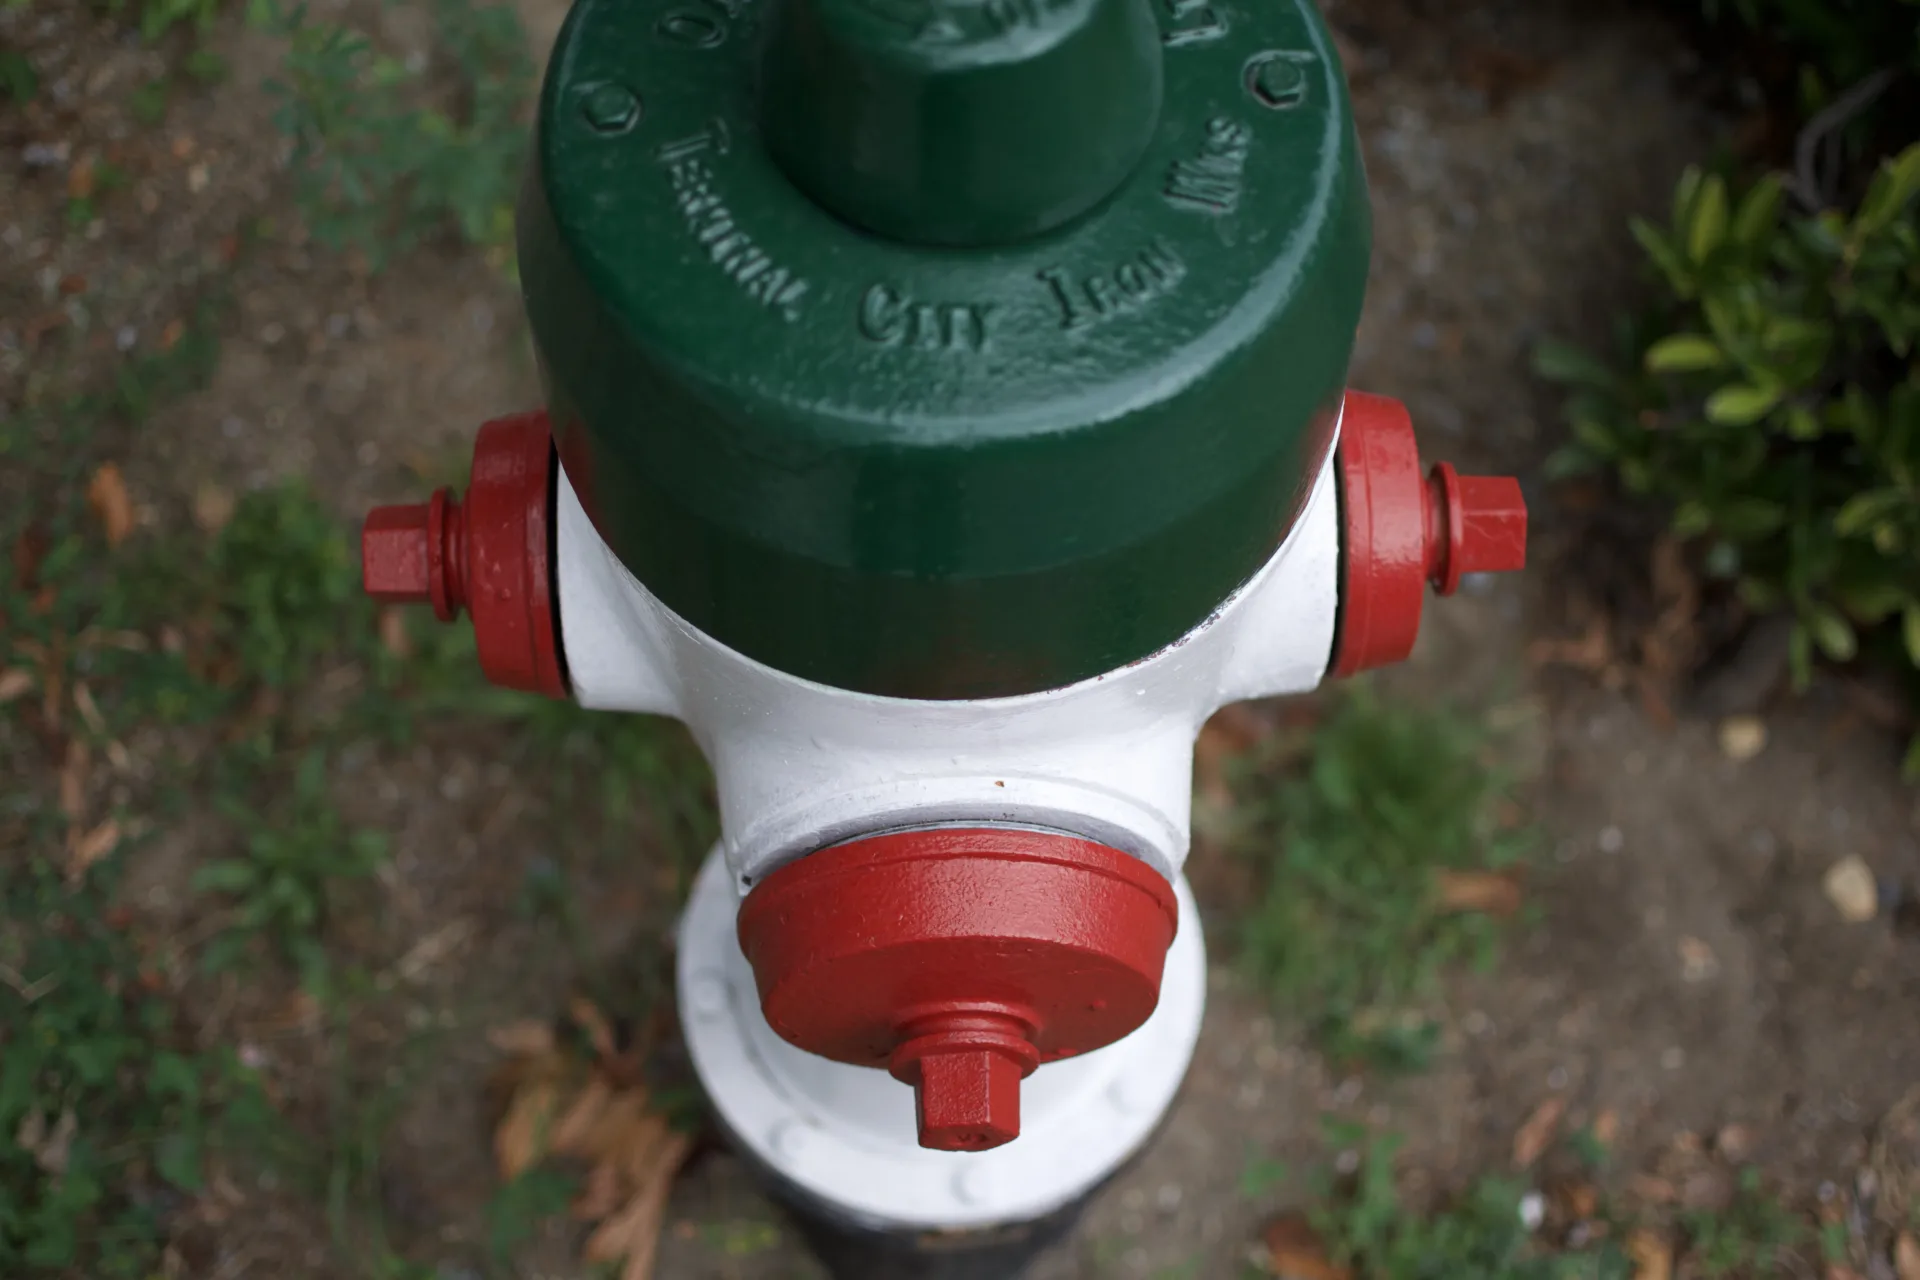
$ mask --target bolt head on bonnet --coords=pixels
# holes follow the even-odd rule
[[[1138,859],[1096,843],[1057,833],[971,827],[898,832],[822,850],[779,869],[750,892],[739,913],[739,941],[753,971],[767,1022],[787,1042],[836,1061],[885,1069],[915,1088],[921,1146],[978,1152],[1018,1136],[1020,1081],[1039,1065],[1105,1047],[1138,1029],[1155,1008],[1165,956],[1177,929],[1178,906],[1169,881]]]

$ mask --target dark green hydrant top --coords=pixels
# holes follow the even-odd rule
[[[996,697],[1058,687],[1138,660],[1193,629],[1271,556],[1289,529],[1330,438],[1364,289],[1370,238],[1365,186],[1341,71],[1312,0],[577,0],[558,41],[541,96],[535,160],[518,222],[521,278],[563,464],[597,529],[639,581],[688,622],[749,657],[810,680],[864,692],[922,698]]]
[[[793,181],[823,206],[858,226],[908,243],[977,246],[1021,240],[1052,230],[1091,209],[1114,192],[1138,164],[1158,125],[1163,89],[1160,31],[1144,0],[1012,0],[949,6],[855,0],[791,0],[770,6],[762,39],[759,123],[768,149]]]

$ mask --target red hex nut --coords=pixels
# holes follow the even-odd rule
[[[465,503],[443,488],[426,503],[377,508],[368,515],[362,530],[363,588],[382,603],[431,603],[439,620],[450,623],[464,610],[472,616],[481,668],[494,684],[558,697],[567,691],[561,668],[550,557],[553,445],[545,414],[530,413],[486,423],[478,433]]]
[[[382,603],[432,603],[440,622],[454,621],[466,604],[465,593],[466,544],[461,508],[448,489],[441,489],[427,503],[377,508],[368,515],[362,531],[363,586],[370,597]]]
[[[1525,564],[1527,514],[1519,483],[1511,477],[1460,477],[1450,463],[1439,464],[1424,478],[1409,413],[1401,402],[1351,390],[1346,394],[1337,464],[1342,496],[1343,552],[1341,619],[1333,670],[1340,677],[1403,661],[1413,650],[1428,585],[1444,596],[1455,593],[1464,574],[1520,570]]]
[[[424,603],[430,599],[432,571],[429,565],[429,546],[436,538],[427,504],[378,507],[367,516],[362,533],[363,585],[367,594],[380,603]]]
[[[1511,477],[1460,477],[1450,463],[1439,463],[1430,472],[1427,489],[1428,527],[1427,540],[1428,580],[1442,597],[1454,594],[1464,574],[1523,570],[1526,557],[1527,512],[1518,481]]]
[[[982,1011],[934,1015],[900,1029],[901,1041],[891,1054],[889,1068],[895,1078],[915,1087],[919,1143],[926,1148],[953,1151],[980,1151],[1005,1144],[1019,1135],[1021,1081],[1037,1067],[1040,1055],[1031,1042],[1032,1024],[1005,1013]]]

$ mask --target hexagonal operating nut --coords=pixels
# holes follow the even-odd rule
[[[989,1048],[929,1054],[919,1059],[915,1090],[919,1142],[922,1147],[950,1151],[982,1151],[1003,1145],[1019,1135],[1022,1066],[1014,1060]]]
[[[1462,538],[1452,554],[1457,557],[1462,574],[1518,571],[1526,566],[1527,512],[1519,482],[1511,477],[1463,476],[1459,477],[1459,496],[1462,508]]]
[[[367,515],[362,532],[363,588],[372,599],[384,603],[425,603],[431,600],[430,540],[432,535],[429,503],[377,507]]]
[[[1426,560],[1429,580],[1439,595],[1453,595],[1466,574],[1517,571],[1525,567],[1526,555],[1527,511],[1518,480],[1511,477],[1461,476],[1451,464],[1439,463],[1429,473],[1425,503],[1428,515]]]

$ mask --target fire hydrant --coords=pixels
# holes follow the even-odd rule
[[[1172,1102],[1198,1037],[1204,985],[1203,941],[1185,879],[1193,741],[1207,716],[1231,701],[1303,691],[1410,654],[1427,589],[1450,594],[1465,575],[1523,566],[1526,517],[1517,482],[1422,467],[1404,408],[1344,387],[1368,267],[1371,219],[1356,133],[1333,43],[1309,0],[739,0],[577,0],[548,65],[518,229],[519,268],[548,408],[481,428],[466,496],[372,512],[364,531],[365,583],[374,597],[470,614],[488,677],[600,709],[680,717],[713,763],[724,833],[687,906],[679,948],[679,995],[689,1048],[720,1120],[746,1154],[811,1209],[877,1231],[984,1228],[1044,1219],[1094,1189],[1142,1145]]]

